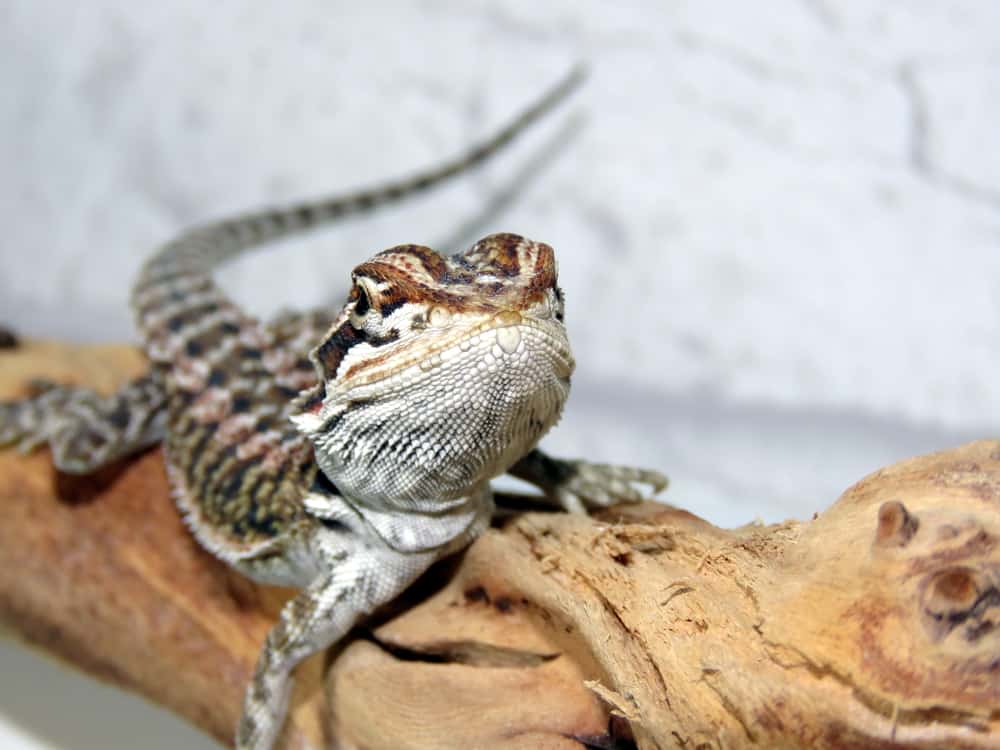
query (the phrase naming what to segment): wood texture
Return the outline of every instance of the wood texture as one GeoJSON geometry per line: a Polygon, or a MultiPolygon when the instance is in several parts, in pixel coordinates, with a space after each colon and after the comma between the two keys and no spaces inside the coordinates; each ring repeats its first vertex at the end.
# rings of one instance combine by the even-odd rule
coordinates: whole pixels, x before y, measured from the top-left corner
{"type": "MultiPolygon", "coordinates": [[[[462,558],[436,568],[401,602],[329,655],[303,665],[285,740],[288,748],[579,748],[1000,748],[1000,441],[985,441],[896,464],[854,484],[829,510],[810,521],[720,530],[682,510],[651,503],[614,509],[594,518],[538,513],[515,516],[480,539],[462,558]]],[[[46,451],[23,456],[0,450],[0,619],[9,630],[79,668],[165,705],[225,743],[229,741],[260,642],[287,592],[254,586],[199,550],[169,502],[160,453],[154,450],[93,477],[75,479],[54,473],[46,451]]],[[[22,394],[29,375],[109,387],[142,369],[142,359],[131,349],[30,344],[0,353],[0,399],[22,394]]]]}

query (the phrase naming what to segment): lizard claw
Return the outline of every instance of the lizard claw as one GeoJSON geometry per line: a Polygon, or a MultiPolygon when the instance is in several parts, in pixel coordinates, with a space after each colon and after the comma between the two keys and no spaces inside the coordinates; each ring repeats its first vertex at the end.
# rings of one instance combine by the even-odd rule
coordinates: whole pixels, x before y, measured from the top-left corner
{"type": "Polygon", "coordinates": [[[26,402],[2,402],[0,406],[0,446],[13,445],[20,453],[27,453],[46,441],[47,436],[36,422],[30,404],[26,402]]]}
{"type": "Polygon", "coordinates": [[[654,495],[667,487],[669,479],[660,472],[624,466],[592,463],[584,461],[567,461],[572,471],[563,481],[553,488],[553,492],[560,505],[569,512],[584,513],[588,510],[603,508],[620,503],[636,503],[644,500],[644,494],[634,485],[645,484],[650,486],[654,495]]]}

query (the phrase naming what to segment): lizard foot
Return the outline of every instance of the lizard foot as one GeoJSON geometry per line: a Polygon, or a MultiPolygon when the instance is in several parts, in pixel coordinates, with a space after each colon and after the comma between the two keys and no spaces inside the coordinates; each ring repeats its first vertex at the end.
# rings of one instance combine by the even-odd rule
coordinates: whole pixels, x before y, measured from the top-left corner
{"type": "Polygon", "coordinates": [[[568,472],[561,482],[551,487],[550,491],[561,506],[568,512],[581,513],[622,503],[635,503],[644,500],[645,496],[636,485],[645,484],[650,486],[654,495],[668,487],[668,478],[660,472],[625,466],[594,463],[577,460],[566,461],[568,472]]]}
{"type": "Polygon", "coordinates": [[[26,454],[48,440],[48,435],[40,421],[37,408],[32,402],[21,401],[19,402],[0,402],[0,446],[12,446],[26,454]]]}

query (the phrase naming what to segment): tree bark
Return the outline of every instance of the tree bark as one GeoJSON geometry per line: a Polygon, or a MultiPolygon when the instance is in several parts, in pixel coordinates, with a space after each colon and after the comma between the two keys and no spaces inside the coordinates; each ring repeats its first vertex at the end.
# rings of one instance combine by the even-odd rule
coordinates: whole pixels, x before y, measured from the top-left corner
{"type": "MultiPolygon", "coordinates": [[[[460,557],[436,568],[395,605],[323,657],[302,665],[284,740],[288,748],[553,748],[1000,748],[1000,441],[984,441],[896,464],[856,483],[826,512],[809,521],[721,530],[685,511],[654,503],[618,507],[591,518],[537,513],[511,516],[460,557]]],[[[263,635],[290,592],[253,585],[202,551],[188,534],[171,504],[158,449],[86,478],[55,473],[46,450],[23,456],[4,449],[0,454],[0,622],[22,638],[99,678],[142,693],[228,744],[263,635]]],[[[144,368],[141,356],[127,347],[71,347],[30,343],[0,354],[0,399],[24,394],[28,377],[41,376],[108,389],[144,368]]]]}

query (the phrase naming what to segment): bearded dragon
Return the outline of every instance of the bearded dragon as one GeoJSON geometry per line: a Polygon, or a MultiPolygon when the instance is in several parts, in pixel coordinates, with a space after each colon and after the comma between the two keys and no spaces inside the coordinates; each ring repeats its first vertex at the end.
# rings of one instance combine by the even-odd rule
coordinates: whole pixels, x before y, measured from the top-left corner
{"type": "Polygon", "coordinates": [[[374,190],[253,213],[189,230],[160,249],[145,265],[132,291],[132,306],[151,367],[149,372],[107,398],[86,389],[50,384],[30,400],[0,404],[0,443],[17,443],[23,450],[48,442],[59,470],[84,474],[161,442],[173,498],[193,536],[211,553],[256,581],[300,588],[266,638],[245,697],[235,743],[238,750],[267,750],[275,745],[286,714],[293,669],[301,660],[341,639],[362,617],[396,597],[434,562],[465,547],[487,528],[495,506],[489,480],[505,472],[537,485],[551,502],[573,512],[641,498],[636,482],[661,490],[667,480],[655,471],[554,459],[535,446],[558,420],[569,392],[574,363],[564,323],[564,302],[552,247],[512,234],[493,234],[456,255],[444,256],[425,246],[403,245],[384,250],[354,269],[349,297],[337,315],[317,310],[265,324],[242,310],[214,283],[213,270],[252,247],[426,190],[486,160],[569,93],[582,75],[576,71],[484,144],[434,170],[374,190]]]}

